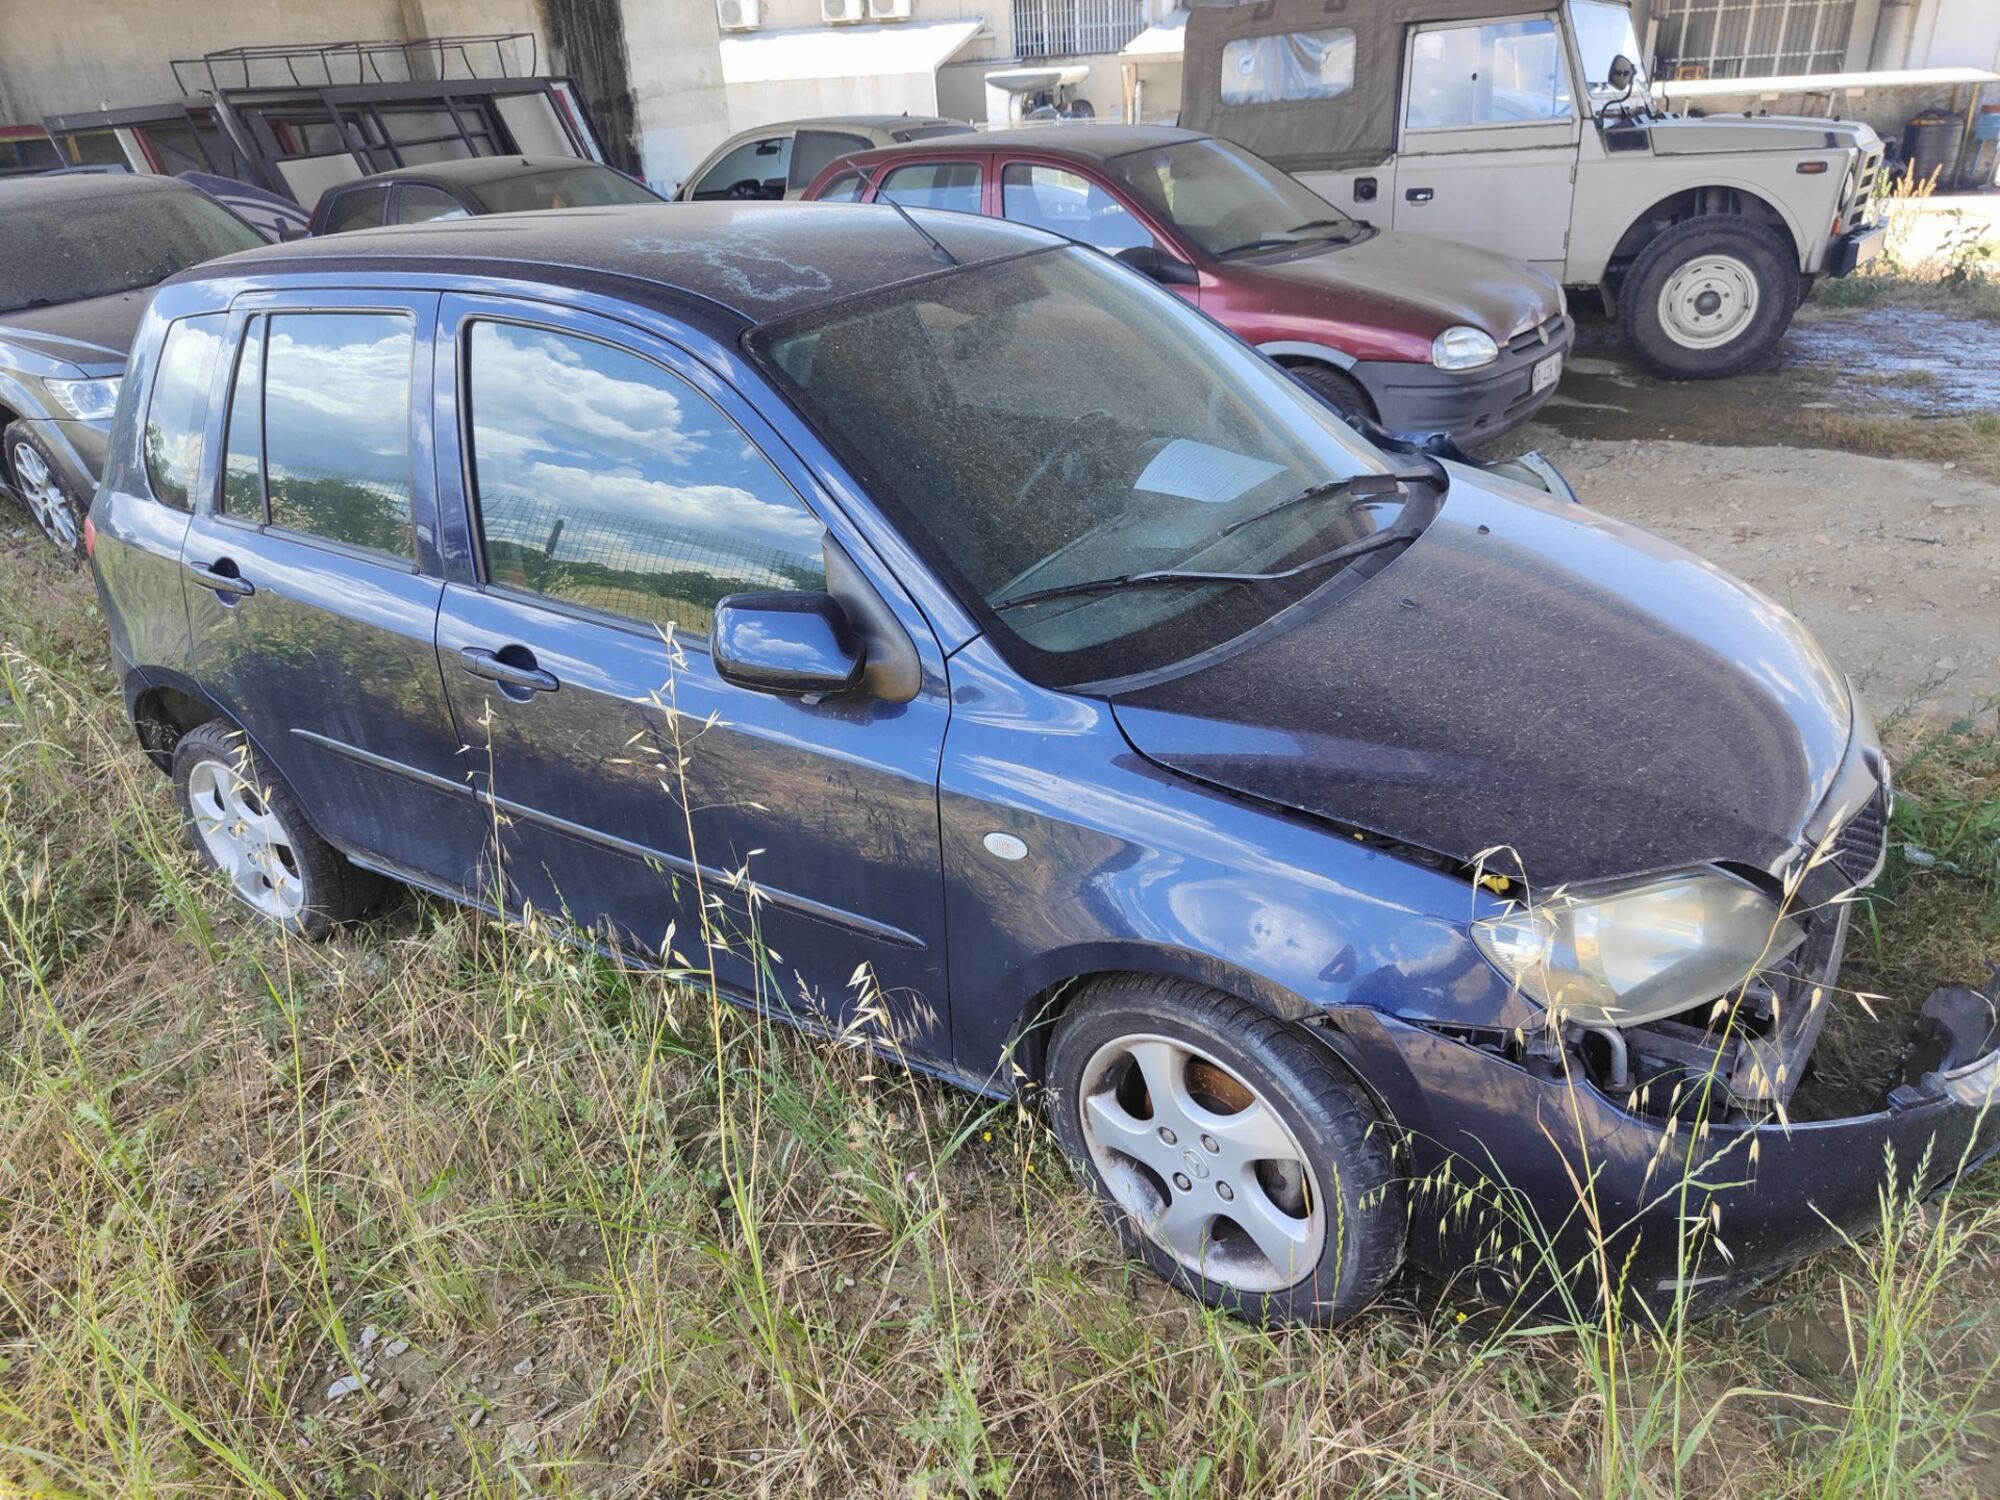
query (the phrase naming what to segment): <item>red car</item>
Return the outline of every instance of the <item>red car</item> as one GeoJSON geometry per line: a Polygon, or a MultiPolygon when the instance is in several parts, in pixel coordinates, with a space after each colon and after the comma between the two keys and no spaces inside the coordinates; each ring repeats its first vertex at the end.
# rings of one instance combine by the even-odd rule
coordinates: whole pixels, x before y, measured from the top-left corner
{"type": "Polygon", "coordinates": [[[824,201],[893,201],[904,206],[980,213],[1034,225],[1102,249],[1175,290],[1274,359],[1339,408],[1408,438],[1444,432],[1463,445],[1489,440],[1527,420],[1553,393],[1574,333],[1558,282],[1520,262],[1439,239],[1381,230],[1346,215],[1283,171],[1234,145],[1199,133],[1158,126],[1079,125],[1035,127],[924,140],[853,154],[825,167],[803,196],[824,201]]]}

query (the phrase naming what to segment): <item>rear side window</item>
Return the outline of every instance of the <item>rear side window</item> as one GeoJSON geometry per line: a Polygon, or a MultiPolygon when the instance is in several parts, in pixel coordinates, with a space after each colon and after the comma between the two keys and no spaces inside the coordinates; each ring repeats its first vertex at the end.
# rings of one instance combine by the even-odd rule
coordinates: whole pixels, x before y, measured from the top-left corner
{"type": "Polygon", "coordinates": [[[410,413],[414,323],[406,313],[374,312],[274,313],[266,319],[262,353],[264,480],[271,526],[408,559],[414,558],[411,505],[410,413]]]}
{"type": "Polygon", "coordinates": [[[813,130],[801,130],[796,137],[790,165],[789,181],[793,188],[804,188],[826,167],[839,158],[854,152],[868,149],[871,143],[864,137],[844,132],[813,130]]]}
{"type": "Polygon", "coordinates": [[[919,207],[977,214],[981,211],[982,168],[974,162],[917,163],[896,168],[887,174],[877,195],[878,200],[890,200],[908,207],[919,207]]]}
{"type": "Polygon", "coordinates": [[[211,378],[227,315],[217,313],[183,319],[171,325],[163,345],[142,436],[146,469],[154,497],[180,510],[192,509],[192,492],[199,471],[211,378]]]}
{"type": "Polygon", "coordinates": [[[478,321],[469,333],[470,437],[485,576],[491,583],[661,627],[706,635],[717,601],[735,592],[824,589],[821,526],[779,474],[722,412],[690,385],[645,358],[596,341],[514,324],[478,321]]]}
{"type": "Polygon", "coordinates": [[[1355,82],[1356,32],[1348,27],[1241,38],[1228,42],[1222,51],[1219,91],[1222,102],[1233,106],[1331,98],[1346,93],[1355,82]]]}
{"type": "Polygon", "coordinates": [[[398,224],[413,224],[468,216],[465,207],[447,192],[427,185],[406,183],[400,186],[395,199],[394,222],[398,224]]]}
{"type": "Polygon", "coordinates": [[[386,189],[375,187],[344,192],[335,199],[329,210],[322,233],[337,233],[381,226],[385,218],[386,189]]]}

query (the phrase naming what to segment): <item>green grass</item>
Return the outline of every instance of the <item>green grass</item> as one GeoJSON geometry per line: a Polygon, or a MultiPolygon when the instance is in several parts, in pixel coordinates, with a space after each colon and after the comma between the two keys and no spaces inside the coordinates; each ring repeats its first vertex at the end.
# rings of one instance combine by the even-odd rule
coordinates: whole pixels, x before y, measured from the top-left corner
{"type": "MultiPolygon", "coordinates": [[[[128,742],[84,582],[20,543],[0,559],[0,1494],[72,1496],[421,1495],[1815,1496],[1991,1493],[2000,1203],[1985,1173],[1940,1205],[1885,1204],[1882,1237],[1824,1255],[1719,1320],[1650,1331],[1591,1321],[1512,1328],[1407,1276],[1376,1309],[1333,1333],[1263,1332],[1208,1315],[1128,1266],[1034,1120],[911,1076],[858,1049],[756,1024],[691,983],[624,971],[547,938],[404,894],[375,922],[316,947],[281,941],[237,914],[184,855],[166,784],[128,742]],[[361,1390],[329,1403],[334,1381],[359,1376],[361,1390]]],[[[1994,945],[1999,736],[1989,720],[1904,747],[1899,841],[1907,846],[1872,913],[1876,976],[1936,984],[1994,945]]]]}

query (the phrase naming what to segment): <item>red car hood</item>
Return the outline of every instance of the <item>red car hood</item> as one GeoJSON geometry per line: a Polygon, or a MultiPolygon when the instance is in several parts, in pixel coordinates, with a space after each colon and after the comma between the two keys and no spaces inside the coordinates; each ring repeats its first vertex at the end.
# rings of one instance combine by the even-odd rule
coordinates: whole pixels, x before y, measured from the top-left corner
{"type": "Polygon", "coordinates": [[[1376,231],[1356,242],[1303,253],[1225,262],[1214,269],[1232,287],[1232,304],[1253,312],[1245,296],[1268,301],[1269,312],[1297,314],[1305,300],[1325,296],[1328,314],[1344,322],[1357,322],[1356,298],[1369,304],[1367,321],[1430,338],[1450,326],[1467,325],[1482,329],[1501,343],[1557,315],[1561,304],[1555,279],[1518,261],[1435,237],[1376,231]]]}

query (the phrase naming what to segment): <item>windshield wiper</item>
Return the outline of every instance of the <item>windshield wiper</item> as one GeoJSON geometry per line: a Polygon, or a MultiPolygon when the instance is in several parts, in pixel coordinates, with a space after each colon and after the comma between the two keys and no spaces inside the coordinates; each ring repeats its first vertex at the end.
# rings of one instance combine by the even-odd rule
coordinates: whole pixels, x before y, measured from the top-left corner
{"type": "Polygon", "coordinates": [[[1368,499],[1400,493],[1406,484],[1436,481],[1438,476],[1428,467],[1380,473],[1368,473],[1313,485],[1248,515],[1232,521],[1219,530],[1218,537],[1226,537],[1243,528],[1301,504],[1342,494],[1349,495],[1356,504],[1368,499]]]}
{"type": "Polygon", "coordinates": [[[1032,591],[994,602],[990,606],[996,613],[1060,598],[1118,591],[1129,588],[1175,585],[1240,585],[1284,581],[1316,569],[1348,560],[1391,545],[1413,541],[1419,528],[1398,523],[1285,569],[1264,572],[1238,573],[1175,569],[1150,570],[1075,582],[1032,591]]]}

